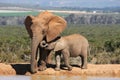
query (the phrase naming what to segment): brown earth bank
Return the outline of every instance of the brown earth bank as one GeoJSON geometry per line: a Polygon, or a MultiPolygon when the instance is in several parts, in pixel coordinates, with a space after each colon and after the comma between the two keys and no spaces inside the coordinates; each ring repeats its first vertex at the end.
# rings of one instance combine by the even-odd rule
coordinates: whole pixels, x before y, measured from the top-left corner
{"type": "Polygon", "coordinates": [[[88,69],[82,69],[77,66],[73,65],[73,67],[72,71],[69,71],[66,69],[65,68],[60,70],[61,71],[55,71],[54,69],[54,65],[49,65],[47,69],[44,71],[38,71],[37,73],[33,74],[30,73],[30,64],[8,64],[0,63],[0,75],[79,75],[94,76],[109,76],[116,77],[120,77],[120,64],[97,64],[99,65],[93,64],[88,64],[88,69]]]}

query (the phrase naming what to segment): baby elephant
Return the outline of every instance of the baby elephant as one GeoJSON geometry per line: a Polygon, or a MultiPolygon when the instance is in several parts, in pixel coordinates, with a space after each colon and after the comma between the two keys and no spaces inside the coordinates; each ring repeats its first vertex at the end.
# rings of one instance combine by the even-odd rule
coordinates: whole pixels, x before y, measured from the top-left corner
{"type": "Polygon", "coordinates": [[[55,55],[56,53],[56,68],[54,69],[59,70],[60,70],[60,61],[61,57],[60,59],[60,53],[59,55],[60,51],[63,55],[63,59],[64,57],[65,64],[68,68],[68,70],[72,70],[72,66],[69,65],[69,57],[75,57],[80,56],[82,61],[81,67],[82,69],[86,69],[87,67],[87,54],[89,46],[88,41],[86,38],[79,34],[75,34],[71,35],[62,37],[56,41],[49,43],[45,43],[47,42],[43,41],[40,43],[41,47],[44,47],[45,49],[52,50],[56,52],[55,55]]]}

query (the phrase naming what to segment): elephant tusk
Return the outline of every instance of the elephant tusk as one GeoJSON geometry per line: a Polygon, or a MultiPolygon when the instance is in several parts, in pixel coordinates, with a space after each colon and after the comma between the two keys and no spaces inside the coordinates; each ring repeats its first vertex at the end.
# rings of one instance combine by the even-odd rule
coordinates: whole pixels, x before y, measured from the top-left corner
{"type": "Polygon", "coordinates": [[[48,46],[48,43],[47,45],[46,41],[43,40],[40,44],[40,46],[44,48],[48,46]]]}

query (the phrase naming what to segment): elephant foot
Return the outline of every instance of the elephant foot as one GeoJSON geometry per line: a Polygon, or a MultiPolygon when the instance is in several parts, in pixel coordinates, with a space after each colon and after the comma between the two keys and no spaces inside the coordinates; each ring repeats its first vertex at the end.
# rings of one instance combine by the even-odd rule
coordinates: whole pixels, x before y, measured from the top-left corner
{"type": "Polygon", "coordinates": [[[37,72],[38,70],[37,63],[35,61],[34,65],[32,62],[31,65],[31,72],[32,74],[37,72]]]}
{"type": "Polygon", "coordinates": [[[69,68],[68,66],[68,71],[71,71],[72,70],[72,66],[70,66],[69,68]]]}
{"type": "Polygon", "coordinates": [[[37,72],[37,69],[31,69],[31,73],[33,74],[37,72]]]}
{"type": "Polygon", "coordinates": [[[83,69],[87,69],[87,66],[82,66],[81,68],[83,69]]]}
{"type": "Polygon", "coordinates": [[[56,71],[60,71],[60,68],[56,67],[55,70],[56,71]]]}
{"type": "Polygon", "coordinates": [[[43,65],[39,66],[38,70],[41,71],[43,71],[47,69],[47,67],[45,66],[41,66],[43,65]]]}

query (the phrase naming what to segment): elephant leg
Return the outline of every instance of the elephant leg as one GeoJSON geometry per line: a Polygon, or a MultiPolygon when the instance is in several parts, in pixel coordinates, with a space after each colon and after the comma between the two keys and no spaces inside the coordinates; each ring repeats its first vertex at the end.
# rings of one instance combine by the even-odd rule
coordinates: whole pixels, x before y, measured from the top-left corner
{"type": "Polygon", "coordinates": [[[41,71],[45,70],[47,68],[46,65],[46,60],[48,52],[48,51],[42,48],[40,48],[40,52],[39,59],[38,64],[39,62],[39,66],[38,70],[41,71]]]}
{"type": "Polygon", "coordinates": [[[60,70],[60,66],[61,58],[61,52],[59,51],[55,53],[55,58],[56,66],[55,70],[58,71],[60,70]]]}
{"type": "Polygon", "coordinates": [[[87,69],[87,52],[86,52],[82,55],[81,56],[82,64],[81,65],[82,70],[83,69],[87,69]]]}
{"type": "MultiPolygon", "coordinates": [[[[38,47],[35,54],[35,59],[33,58],[33,56],[31,56],[31,61],[30,62],[31,63],[31,71],[32,73],[36,73],[37,72],[38,66],[37,66],[37,55],[38,55],[38,47]]],[[[32,54],[31,54],[32,55],[32,54]]]]}
{"type": "Polygon", "coordinates": [[[68,50],[64,50],[62,51],[65,63],[66,67],[67,66],[69,71],[73,70],[72,69],[72,66],[69,65],[69,60],[70,54],[68,50]]]}
{"type": "Polygon", "coordinates": [[[41,64],[41,60],[40,56],[42,55],[40,53],[41,49],[39,45],[38,51],[39,50],[38,54],[39,53],[38,65],[38,68],[41,64]]]}
{"type": "Polygon", "coordinates": [[[47,53],[46,63],[49,64],[53,63],[52,62],[52,51],[49,50],[47,53]]]}

